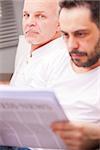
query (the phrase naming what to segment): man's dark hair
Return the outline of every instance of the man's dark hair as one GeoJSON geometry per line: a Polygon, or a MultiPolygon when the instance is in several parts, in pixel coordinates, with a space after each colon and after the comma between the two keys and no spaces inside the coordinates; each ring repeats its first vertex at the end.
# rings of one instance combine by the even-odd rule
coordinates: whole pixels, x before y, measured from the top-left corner
{"type": "Polygon", "coordinates": [[[59,2],[60,10],[61,12],[61,9],[66,8],[66,9],[70,9],[76,7],[82,6],[86,7],[90,10],[91,14],[91,18],[93,22],[95,22],[98,27],[100,28],[100,0],[62,0],[59,2]]]}

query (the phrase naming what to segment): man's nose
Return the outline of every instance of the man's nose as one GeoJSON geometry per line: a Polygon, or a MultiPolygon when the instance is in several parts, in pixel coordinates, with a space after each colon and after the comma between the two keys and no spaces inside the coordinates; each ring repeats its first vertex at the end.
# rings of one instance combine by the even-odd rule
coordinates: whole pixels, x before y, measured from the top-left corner
{"type": "Polygon", "coordinates": [[[71,38],[69,39],[68,40],[68,48],[70,51],[75,50],[77,50],[79,47],[79,41],[75,38],[71,38]]]}
{"type": "Polygon", "coordinates": [[[36,26],[37,24],[35,17],[31,16],[30,17],[28,21],[29,26],[36,26]]]}

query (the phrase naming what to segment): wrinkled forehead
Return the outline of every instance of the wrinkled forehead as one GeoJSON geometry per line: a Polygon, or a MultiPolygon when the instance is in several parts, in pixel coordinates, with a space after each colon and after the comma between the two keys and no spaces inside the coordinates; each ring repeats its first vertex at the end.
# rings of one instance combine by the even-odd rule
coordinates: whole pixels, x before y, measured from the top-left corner
{"type": "Polygon", "coordinates": [[[58,12],[59,5],[58,4],[58,0],[24,0],[24,9],[22,10],[26,11],[30,10],[31,11],[45,11],[50,12],[48,11],[54,12],[58,12]]]}

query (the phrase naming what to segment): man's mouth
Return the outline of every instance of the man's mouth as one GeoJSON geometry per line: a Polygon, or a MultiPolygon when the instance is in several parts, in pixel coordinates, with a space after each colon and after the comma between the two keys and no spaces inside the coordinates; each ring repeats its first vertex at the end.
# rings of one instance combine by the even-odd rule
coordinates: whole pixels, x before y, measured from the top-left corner
{"type": "Polygon", "coordinates": [[[78,58],[87,56],[87,53],[83,52],[76,51],[74,52],[70,52],[70,56],[73,58],[78,58]]]}
{"type": "Polygon", "coordinates": [[[74,58],[78,58],[86,56],[87,55],[79,54],[72,54],[70,55],[74,58]]]}
{"type": "Polygon", "coordinates": [[[34,34],[39,34],[39,32],[34,30],[30,30],[32,29],[28,30],[24,33],[27,34],[31,34],[29,33],[34,34]]]}

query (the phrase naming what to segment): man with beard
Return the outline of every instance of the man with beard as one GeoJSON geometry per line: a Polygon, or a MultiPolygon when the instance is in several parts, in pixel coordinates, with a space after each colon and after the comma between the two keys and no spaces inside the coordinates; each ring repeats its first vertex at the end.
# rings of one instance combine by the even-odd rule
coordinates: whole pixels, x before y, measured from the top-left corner
{"type": "Polygon", "coordinates": [[[68,117],[70,121],[68,123],[67,121],[55,122],[52,126],[53,131],[59,135],[70,150],[91,150],[95,148],[95,145],[93,145],[92,140],[99,139],[100,135],[95,138],[96,136],[93,137],[95,130],[91,124],[100,123],[100,93],[99,95],[100,89],[100,0],[95,1],[81,0],[62,0],[60,3],[60,16],[59,16],[62,33],[64,37],[70,57],[70,60],[68,60],[67,71],[67,77],[63,84],[57,85],[56,91],[59,98],[63,104],[65,108],[65,112],[68,117]]]}

